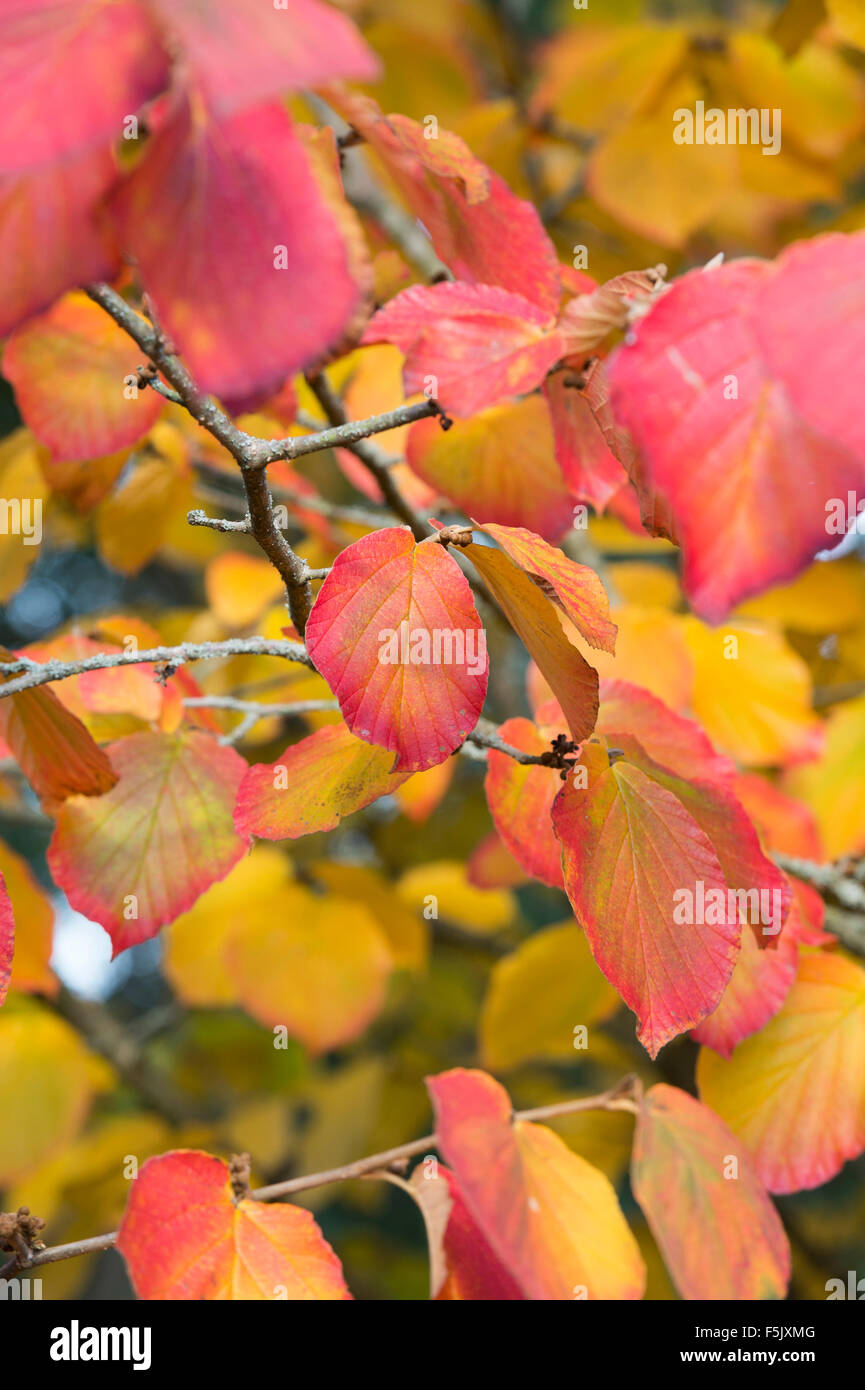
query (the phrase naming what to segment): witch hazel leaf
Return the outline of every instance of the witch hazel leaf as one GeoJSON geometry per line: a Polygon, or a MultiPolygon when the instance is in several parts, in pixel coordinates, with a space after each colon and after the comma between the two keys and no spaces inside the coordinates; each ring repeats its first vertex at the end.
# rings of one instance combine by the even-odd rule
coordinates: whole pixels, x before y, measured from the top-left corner
{"type": "Polygon", "coordinates": [[[731,785],[737,770],[731,760],[715,751],[709,739],[696,722],[671,710],[661,699],[639,686],[622,680],[604,680],[600,686],[601,700],[597,730],[615,744],[617,736],[633,736],[652,760],[680,778],[731,785]]]}
{"type": "Polygon", "coordinates": [[[234,822],[240,834],[274,840],[333,830],[342,818],[370,804],[383,795],[394,792],[411,774],[407,772],[392,773],[393,756],[388,751],[354,737],[342,723],[323,728],[288,748],[273,764],[254,764],[245,773],[239,789],[234,822]]]}
{"type": "Polygon", "coordinates": [[[316,598],[306,629],[307,648],[314,663],[338,699],[347,727],[356,737],[395,753],[393,772],[418,771],[444,761],[474,728],[484,703],[487,684],[486,639],[468,584],[456,563],[438,542],[416,544],[408,529],[387,527],[355,542],[338,555],[316,598]]]}
{"type": "MultiPolygon", "coordinates": [[[[38,687],[3,698],[0,702],[0,734],[39,798],[47,802],[56,801],[75,794],[99,798],[117,783],[117,775],[106,753],[96,744],[84,724],[46,687],[38,687]]],[[[14,655],[0,647],[0,662],[15,661],[14,655]]]]}
{"type": "Polygon", "coordinates": [[[314,894],[300,885],[289,884],[260,904],[253,903],[229,935],[225,960],[239,1000],[250,1016],[269,1028],[285,1026],[289,1036],[298,1039],[314,1056],[355,1040],[382,1008],[394,961],[385,936],[365,902],[334,895],[314,894]]]}
{"type": "Polygon", "coordinates": [[[624,273],[604,283],[587,294],[574,297],[568,303],[560,316],[559,327],[566,341],[568,353],[584,356],[602,344],[613,330],[626,328],[631,309],[637,305],[644,310],[663,282],[667,267],[660,265],[648,270],[624,273]]]}
{"type": "Polygon", "coordinates": [[[301,1301],[350,1299],[340,1263],[309,1211],[289,1204],[259,1202],[247,1196],[235,1196],[229,1167],[222,1160],[196,1150],[178,1150],[146,1160],[132,1186],[116,1243],[126,1263],[136,1295],[143,1300],[276,1300],[301,1301]]]}
{"type": "Polygon", "coordinates": [[[410,428],[405,455],[412,472],[467,514],[473,510],[507,526],[522,523],[548,541],[557,541],[573,524],[573,499],[554,455],[549,413],[542,398],[536,394],[488,408],[471,420],[457,420],[444,432],[436,419],[420,420],[410,428]]]}
{"type": "MultiPolygon", "coordinates": [[[[769,371],[783,383],[798,414],[818,433],[853,451],[860,464],[865,465],[865,427],[861,405],[861,380],[850,364],[861,362],[865,353],[865,296],[865,231],[852,234],[829,234],[786,247],[775,264],[775,273],[756,294],[753,315],[755,331],[769,371]],[[807,333],[802,332],[802,314],[807,311],[807,333]]],[[[831,494],[842,499],[844,492],[831,494]]]]}
{"type": "Polygon", "coordinates": [[[798,957],[797,940],[788,921],[773,950],[762,950],[753,932],[743,930],[734,970],[717,1008],[692,1031],[693,1040],[709,1047],[724,1057],[728,1057],[743,1039],[758,1031],[780,1010],[796,976],[798,957]]]}
{"type": "Polygon", "coordinates": [[[566,359],[561,369],[548,374],[543,384],[543,394],[549,410],[556,458],[572,495],[580,501],[589,503],[600,513],[627,481],[624,465],[630,463],[632,453],[625,432],[616,425],[610,405],[604,364],[598,359],[587,372],[575,371],[566,359]]]}
{"type": "Polygon", "coordinates": [[[351,20],[333,5],[315,0],[284,0],[279,4],[256,4],[239,9],[233,0],[207,0],[194,4],[177,4],[172,0],[146,0],[164,26],[174,48],[180,47],[197,86],[212,111],[221,116],[293,90],[315,87],[336,77],[374,82],[381,68],[375,54],[367,47],[351,20]]]}
{"type": "Polygon", "coordinates": [[[3,876],[0,873],[0,1005],[4,1004],[11,977],[14,951],[15,925],[12,905],[3,876]]]}
{"type": "Polygon", "coordinates": [[[441,1261],[444,1266],[444,1278],[435,1295],[439,1301],[520,1301],[525,1298],[522,1290],[495,1253],[466,1206],[454,1174],[440,1163],[435,1179],[427,1179],[420,1164],[412,1174],[413,1187],[421,1191],[435,1183],[446,1184],[450,1206],[441,1247],[441,1261]]]}
{"type": "Polygon", "coordinates": [[[98,0],[8,0],[0,17],[0,80],[7,104],[0,136],[0,167],[11,174],[61,163],[69,157],[99,146],[108,147],[121,136],[125,119],[168,83],[168,60],[146,6],[127,0],[105,5],[98,0]],[[63,120],[45,120],[47,110],[63,110],[63,120]]]}
{"type": "Polygon", "coordinates": [[[413,285],[385,305],[371,320],[361,341],[365,344],[388,342],[398,346],[405,356],[404,379],[406,396],[420,391],[434,396],[442,407],[458,416],[470,416],[505,397],[532,391],[563,353],[562,340],[555,330],[552,316],[518,294],[491,285],[445,282],[430,286],[413,285]]]}
{"type": "MultiPolygon", "coordinates": [[[[117,175],[112,153],[100,148],[71,158],[58,167],[49,166],[0,178],[0,256],[6,269],[0,289],[0,334],[7,334],[30,316],[46,309],[62,294],[81,284],[114,277],[118,264],[117,250],[97,215],[97,206],[117,175]]],[[[40,117],[39,126],[51,125],[40,117]]]]}
{"type": "Polygon", "coordinates": [[[123,389],[126,378],[135,377],[141,351],[102,309],[81,292],[61,298],[47,313],[27,323],[8,339],[3,355],[3,373],[12,384],[22,416],[39,440],[49,447],[55,459],[88,461],[116,452],[135,443],[149,431],[165,405],[156,392],[136,389],[131,394],[123,389]]]}
{"type": "Polygon", "coordinates": [[[631,1165],[631,1185],[682,1298],[693,1300],[739,1300],[784,1299],[792,1265],[789,1244],[778,1215],[739,1140],[709,1108],[680,1089],[662,1083],[653,1087],[640,1099],[631,1165]]]}
{"type": "Polygon", "coordinates": [[[711,924],[677,923],[674,918],[678,893],[702,883],[704,893],[717,889],[726,897],[726,881],[710,839],[672,790],[622,757],[610,762],[605,748],[587,743],[577,767],[585,769],[585,787],[570,777],[553,805],[553,824],[561,845],[566,890],[578,921],[582,924],[597,964],[638,1018],[638,1037],[653,1058],[665,1043],[700,1021],[716,1007],[734,967],[740,933],[738,919],[711,924]]]}
{"type": "Polygon", "coordinates": [[[805,953],[800,960],[798,975],[779,1012],[758,1032],[742,1041],[728,1060],[702,1049],[698,1060],[697,1079],[700,1098],[717,1113],[742,1140],[764,1185],[772,1192],[787,1193],[820,1186],[838,1173],[845,1162],[865,1151],[865,970],[841,954],[805,953]]]}
{"type": "MultiPolygon", "coordinates": [[[[777,266],[748,259],[708,271],[692,271],[673,284],[636,328],[633,342],[620,347],[610,365],[613,407],[640,452],[641,490],[670,508],[683,552],[685,587],[694,609],[709,622],[722,619],[738,601],[798,573],[827,543],[825,502],[857,490],[865,477],[865,464],[855,427],[830,428],[824,411],[803,392],[804,415],[797,410],[800,389],[793,380],[808,377],[814,346],[797,332],[800,355],[792,362],[789,350],[776,347],[776,337],[790,338],[781,304],[786,304],[784,265],[798,265],[788,257],[777,266]],[[775,526],[787,537],[783,548],[775,544],[775,526]]],[[[849,324],[835,283],[821,328],[824,339],[834,327],[841,343],[849,340],[849,324]]],[[[836,368],[820,379],[824,402],[833,392],[836,368]]],[[[846,276],[859,264],[859,249],[844,258],[846,276]]]]}
{"type": "Polygon", "coordinates": [[[371,98],[352,92],[330,90],[325,94],[348,122],[360,131],[395,183],[400,194],[428,234],[439,259],[451,269],[457,281],[500,287],[520,295],[551,317],[558,314],[561,295],[561,268],[553,245],[533,204],[516,196],[504,180],[473,157],[461,138],[439,128],[437,140],[429,140],[427,127],[402,115],[383,115],[371,98]]]}
{"type": "Polygon", "coordinates": [[[556,609],[539,586],[501,551],[489,546],[473,543],[464,551],[498,603],[514,630],[521,639],[559,702],[564,719],[575,741],[580,742],[593,731],[598,713],[598,675],[564,634],[556,609]]]}
{"type": "Polygon", "coordinates": [[[609,1179],[573,1152],[548,1127],[512,1119],[511,1099],[499,1083],[482,1071],[456,1069],[426,1079],[434,1107],[439,1147],[457,1182],[464,1204],[497,1257],[529,1300],[639,1299],[644,1291],[645,1271],[636,1243],[625,1221],[609,1179]]]}
{"type": "Polygon", "coordinates": [[[609,601],[602,582],[595,571],[570,559],[560,550],[529,530],[487,522],[474,522],[477,526],[494,540],[516,565],[520,567],[575,626],[589,645],[611,653],[615,650],[616,625],[609,619],[609,601]]]}
{"type": "Polygon", "coordinates": [[[73,797],[62,806],[47,854],[53,877],[76,910],[101,924],[112,938],[113,955],[156,934],[159,928],[188,909],[207,887],[223,878],[246,850],[248,841],[235,831],[231,814],[246,764],[237,752],[204,733],[195,731],[176,734],[141,732],[117,740],[108,750],[118,783],[108,794],[93,798],[73,797]]]}
{"type": "Polygon", "coordinates": [[[189,103],[181,99],[149,142],[142,161],[112,195],[111,206],[123,247],[135,257],[161,321],[204,389],[238,399],[279,388],[285,377],[318,359],[339,340],[362,295],[351,273],[350,257],[340,224],[320,188],[287,113],[279,105],[260,105],[217,122],[194,118],[189,103]],[[313,278],[320,291],[310,297],[307,286],[313,278]],[[251,305],[254,309],[255,333],[249,333],[251,305]],[[215,278],[221,287],[218,296],[212,292],[215,278]]]}
{"type": "MultiPolygon", "coordinates": [[[[520,764],[510,756],[491,749],[488,756],[485,790],[488,804],[496,829],[508,850],[527,873],[554,888],[564,888],[561,865],[561,846],[553,830],[551,819],[552,805],[561,787],[558,770],[534,764],[520,764]]],[[[537,755],[550,751],[550,742],[530,720],[518,717],[506,721],[499,729],[499,736],[507,743],[526,753],[537,755]]]]}

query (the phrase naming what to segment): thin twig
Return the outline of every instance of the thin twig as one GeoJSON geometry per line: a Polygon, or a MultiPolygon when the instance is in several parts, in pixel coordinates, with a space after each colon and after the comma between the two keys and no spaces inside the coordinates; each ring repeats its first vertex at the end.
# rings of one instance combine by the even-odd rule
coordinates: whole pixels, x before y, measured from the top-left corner
{"type": "MultiPolygon", "coordinates": [[[[275,1183],[250,1192],[254,1200],[268,1201],[331,1184],[356,1179],[379,1170],[385,1170],[402,1160],[425,1154],[438,1147],[438,1136],[433,1133],[413,1141],[336,1168],[275,1183]]],[[[628,1093],[633,1091],[634,1081],[629,1077],[610,1090],[593,1097],[586,1097],[513,1114],[513,1121],[539,1121],[592,1110],[611,1110],[634,1109],[633,1101],[629,1102],[628,1093]]],[[[114,1232],[45,1249],[34,1253],[29,1268],[107,1249],[115,1244],[118,1232],[114,1232]]],[[[18,1264],[15,1256],[10,1264],[10,1273],[18,1264]]]]}
{"type": "MultiPolygon", "coordinates": [[[[362,436],[345,445],[365,466],[377,483],[387,504],[395,514],[409,526],[418,542],[435,533],[433,529],[414,509],[402,493],[391,474],[388,463],[384,460],[376,446],[362,436]]],[[[308,383],[333,427],[342,427],[348,423],[344,408],[325,375],[321,374],[307,376],[308,383]]],[[[427,403],[426,416],[440,414],[437,404],[431,401],[427,403]]]]}
{"type": "Polygon", "coordinates": [[[0,685],[0,699],[43,685],[59,681],[90,671],[130,665],[151,663],[175,668],[193,661],[220,659],[235,655],[270,655],[312,667],[312,663],[303,645],[283,639],[266,639],[258,636],[199,643],[187,643],[172,647],[159,647],[131,652],[98,653],[73,661],[50,660],[42,663],[23,658],[0,664],[0,681],[4,675],[17,678],[0,685]]]}

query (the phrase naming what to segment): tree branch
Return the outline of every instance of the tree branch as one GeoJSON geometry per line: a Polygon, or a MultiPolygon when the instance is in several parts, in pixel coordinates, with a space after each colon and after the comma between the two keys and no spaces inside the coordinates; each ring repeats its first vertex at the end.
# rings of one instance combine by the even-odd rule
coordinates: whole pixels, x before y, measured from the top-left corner
{"type": "MultiPolygon", "coordinates": [[[[393,512],[409,526],[418,542],[435,533],[433,529],[414,509],[401,492],[390,472],[389,463],[375,446],[362,436],[345,445],[365,466],[377,483],[385,500],[393,512]]],[[[344,427],[348,422],[344,407],[324,374],[307,375],[307,381],[332,425],[338,428],[344,427]]],[[[439,406],[430,400],[425,415],[441,414],[439,406]]]]}
{"type": "MultiPolygon", "coordinates": [[[[426,1153],[438,1147],[438,1136],[433,1133],[392,1149],[371,1155],[340,1167],[290,1179],[254,1190],[249,1194],[255,1200],[268,1201],[322,1186],[356,1179],[381,1170],[386,1170],[396,1163],[426,1153]]],[[[561,1116],[595,1110],[635,1110],[636,1077],[625,1077],[618,1085],[603,1093],[516,1113],[512,1117],[514,1121],[554,1119],[561,1116]]],[[[30,1268],[108,1249],[116,1243],[117,1231],[45,1249],[34,1253],[26,1267],[30,1268]]],[[[14,1254],[0,1274],[7,1276],[22,1266],[14,1254]]]]}
{"type": "Polygon", "coordinates": [[[173,647],[160,647],[132,652],[97,653],[75,661],[52,660],[42,663],[23,658],[0,664],[0,681],[5,676],[13,678],[0,685],[0,699],[46,684],[66,679],[89,671],[138,664],[153,663],[175,668],[193,661],[219,659],[234,655],[270,655],[312,667],[311,659],[302,645],[287,640],[247,637],[200,643],[187,643],[173,647]]]}

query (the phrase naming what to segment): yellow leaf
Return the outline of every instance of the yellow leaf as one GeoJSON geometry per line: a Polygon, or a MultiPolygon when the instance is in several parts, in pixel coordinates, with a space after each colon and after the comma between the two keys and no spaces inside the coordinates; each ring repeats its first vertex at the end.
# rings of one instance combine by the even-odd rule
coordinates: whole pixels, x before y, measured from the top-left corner
{"type": "Polygon", "coordinates": [[[785,780],[785,789],[811,807],[816,816],[827,857],[831,859],[865,849],[865,696],[833,709],[826,723],[826,741],[819,758],[790,770],[785,780]]]}
{"type": "Polygon", "coordinates": [[[42,532],[42,513],[44,500],[49,494],[39,463],[40,449],[32,435],[26,429],[20,429],[0,441],[0,600],[6,600],[21,587],[31,566],[38,557],[42,532]]]}
{"type": "MultiPolygon", "coordinates": [[[[226,551],[212,560],[207,567],[205,574],[205,589],[208,602],[219,622],[229,629],[244,629],[255,623],[263,613],[284,591],[284,582],[269,561],[261,557],[236,551],[226,551]]],[[[289,621],[283,609],[283,626],[289,621]]]]}
{"type": "Polygon", "coordinates": [[[192,908],[166,927],[163,933],[163,968],[170,983],[183,1002],[194,1007],[221,1007],[237,1003],[238,996],[226,958],[227,943],[235,927],[242,925],[250,909],[265,908],[269,901],[290,879],[290,864],[282,853],[271,846],[257,845],[251,854],[238,862],[225,879],[212,885],[197,901],[192,908]]]}
{"type": "Polygon", "coordinates": [[[0,1130],[0,1186],[19,1180],[73,1138],[81,1127],[93,1099],[95,1078],[90,1065],[91,1057],[76,1033],[68,1024],[35,1004],[11,1008],[11,997],[0,1015],[0,1112],[5,1118],[0,1130]]]}
{"type": "Polygon", "coordinates": [[[461,862],[441,860],[419,865],[406,871],[398,882],[398,892],[404,903],[430,920],[443,919],[478,933],[496,932],[509,924],[514,916],[514,902],[510,893],[496,889],[490,890],[478,889],[468,881],[465,867],[461,862]]]}
{"type": "Polygon", "coordinates": [[[776,630],[731,621],[713,630],[691,616],[686,621],[686,637],[695,665],[693,712],[715,746],[747,766],[759,766],[783,762],[814,750],[819,726],[811,708],[811,679],[807,666],[776,630]]]}
{"type": "Polygon", "coordinates": [[[288,885],[265,902],[252,904],[243,922],[236,925],[228,942],[228,962],[241,1004],[254,1019],[271,1028],[285,1027],[288,1036],[298,1039],[313,1053],[321,1053],[358,1037],[382,1008],[393,961],[384,935],[367,907],[344,898],[317,895],[298,885],[288,885]]]}
{"type": "Polygon", "coordinates": [[[578,1032],[611,1015],[619,1005],[619,996],[596,967],[582,931],[572,922],[540,930],[493,967],[480,1019],[480,1051],[483,1065],[495,1071],[505,1071],[533,1058],[579,1061],[588,1042],[578,1032]]]}

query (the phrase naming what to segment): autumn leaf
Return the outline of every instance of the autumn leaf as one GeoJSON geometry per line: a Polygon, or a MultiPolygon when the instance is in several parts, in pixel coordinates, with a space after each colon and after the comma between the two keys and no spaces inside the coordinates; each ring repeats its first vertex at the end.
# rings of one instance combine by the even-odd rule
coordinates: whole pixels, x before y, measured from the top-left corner
{"type": "Polygon", "coordinates": [[[15,388],[18,404],[25,421],[58,460],[90,459],[113,453],[132,444],[148,432],[164,406],[157,393],[133,386],[132,395],[127,384],[140,361],[140,350],[103,310],[81,293],[64,297],[46,314],[27,323],[8,339],[3,356],[3,371],[15,388]]]}
{"type": "Polygon", "coordinates": [[[675,1035],[696,1024],[715,1008],[733,971],[741,931],[737,920],[701,925],[677,925],[674,915],[679,890],[694,892],[699,881],[708,892],[727,893],[726,880],[711,840],[673,791],[640,767],[621,757],[610,763],[606,749],[587,745],[580,757],[588,779],[584,790],[570,777],[553,806],[553,825],[561,842],[565,886],[578,921],[583,926],[597,964],[638,1016],[638,1037],[652,1057],[675,1035]]]}
{"type": "Polygon", "coordinates": [[[146,1160],[132,1188],[116,1242],[140,1300],[350,1300],[339,1260],[324,1239],[311,1213],[294,1205],[260,1203],[249,1197],[235,1197],[226,1163],[198,1150],[178,1150],[146,1160]],[[165,1242],[165,1230],[171,1230],[171,1241],[165,1242]]]}
{"type": "Polygon", "coordinates": [[[727,1060],[703,1049],[696,1074],[700,1096],[742,1140],[764,1185],[772,1192],[785,1193],[820,1186],[865,1148],[865,970],[842,955],[804,954],[797,977],[781,1009],[761,1031],[744,1040],[727,1060]]]}
{"type": "Polygon", "coordinates": [[[498,1073],[535,1059],[572,1060],[579,1052],[578,1032],[609,1017],[620,1006],[617,994],[595,965],[583,933],[573,921],[539,930],[493,967],[480,1018],[479,1033],[481,1056],[485,1066],[498,1073]]]}
{"type": "Polygon", "coordinates": [[[242,15],[231,0],[208,0],[196,5],[177,5],[171,0],[146,0],[174,42],[183,52],[193,79],[213,113],[223,116],[294,89],[316,87],[325,80],[347,77],[362,81],[374,80],[379,74],[379,62],[363,41],[349,18],[332,5],[313,0],[286,0],[278,5],[254,6],[242,15]]]}
{"type": "Polygon", "coordinates": [[[355,1040],[382,1008],[393,960],[386,938],[370,909],[364,903],[333,894],[317,895],[300,885],[288,884],[239,921],[227,937],[226,962],[239,1001],[250,1015],[269,1028],[282,1027],[315,1055],[355,1040]]]}
{"type": "MultiPolygon", "coordinates": [[[[49,802],[77,794],[99,798],[117,783],[117,774],[105,752],[98,747],[82,722],[62,704],[52,690],[45,686],[25,690],[0,700],[0,733],[37,795],[49,802]]],[[[13,654],[0,647],[0,661],[10,662],[16,660],[13,654]]]]}
{"type": "Polygon", "coordinates": [[[476,723],[487,692],[486,639],[467,583],[454,561],[438,543],[416,544],[407,529],[387,528],[354,543],[340,553],[319,592],[306,628],[307,649],[316,667],[335,693],[348,729],[358,737],[395,753],[393,771],[417,771],[441,762],[459,746],[476,723]]]}
{"type": "Polygon", "coordinates": [[[216,122],[194,120],[189,105],[182,101],[148,143],[144,158],[111,196],[119,238],[138,263],[161,318],[203,388],[240,399],[265,389],[277,390],[285,376],[309,364],[337,342],[359,298],[359,288],[350,274],[347,249],[286,113],[277,105],[257,106],[216,122]],[[321,289],[312,299],[302,287],[312,275],[321,289]],[[217,274],[224,290],[215,298],[210,287],[217,274]],[[255,219],[247,216],[251,201],[259,208],[255,219]],[[255,321],[255,334],[248,333],[251,312],[255,321]],[[197,210],[194,222],[189,221],[190,206],[197,210]]]}
{"type": "Polygon", "coordinates": [[[406,395],[426,391],[447,411],[466,417],[506,397],[531,391],[564,353],[564,341],[555,329],[553,316],[517,293],[490,285],[447,282],[431,286],[413,286],[396,296],[372,318],[361,340],[365,343],[389,342],[399,347],[405,356],[404,381],[406,395]]]}
{"type": "Polygon", "coordinates": [[[116,787],[100,797],[69,799],[60,810],[48,854],[53,876],[76,909],[101,924],[111,935],[114,954],[148,938],[190,906],[207,887],[224,876],[245,851],[247,841],[234,830],[232,816],[234,801],[245,763],[233,749],[221,746],[208,734],[194,731],[176,734],[141,732],[121,739],[110,746],[109,755],[117,777],[116,787]]]}
{"type": "MultiPolygon", "coordinates": [[[[694,610],[708,621],[720,621],[738,601],[796,574],[822,549],[830,547],[824,504],[832,497],[844,498],[861,484],[865,463],[855,424],[828,425],[826,413],[793,378],[812,376],[801,356],[794,362],[779,341],[789,341],[788,307],[801,292],[801,254],[792,250],[775,265],[748,259],[705,272],[693,271],[674,283],[637,327],[634,344],[621,347],[610,367],[613,407],[640,450],[649,491],[656,490],[671,505],[683,550],[685,587],[694,610]],[[775,545],[768,517],[784,528],[785,546],[775,545]]],[[[861,238],[822,241],[808,264],[812,274],[824,274],[833,252],[842,256],[844,284],[857,265],[861,238]]],[[[843,352],[853,351],[836,287],[821,332],[835,331],[843,352]]],[[[837,367],[819,389],[831,396],[837,367]]]]}
{"type": "Polygon", "coordinates": [[[513,527],[522,523],[548,541],[557,541],[573,522],[573,500],[554,456],[549,417],[543,400],[537,394],[487,408],[471,420],[458,420],[445,432],[435,419],[418,421],[410,430],[406,452],[407,461],[416,475],[467,513],[474,512],[513,527]]]}
{"type": "MultiPolygon", "coordinates": [[[[521,764],[509,755],[491,749],[488,754],[485,794],[495,826],[509,852],[527,873],[554,888],[563,888],[561,861],[561,846],[553,830],[551,815],[553,803],[561,787],[559,771],[549,767],[521,764]]],[[[549,752],[551,740],[557,731],[539,729],[529,720],[514,717],[499,727],[498,734],[503,741],[522,752],[536,756],[549,752]]]]}
{"type": "Polygon", "coordinates": [[[689,1299],[783,1299],[790,1274],[790,1250],[780,1219],[746,1155],[738,1152],[738,1140],[708,1107],[676,1087],[662,1084],[654,1086],[640,1099],[631,1168],[633,1192],[644,1212],[682,1298],[689,1299]]]}
{"type": "Polygon", "coordinates": [[[288,748],[273,764],[254,764],[243,774],[235,809],[235,823],[240,834],[271,839],[296,838],[311,833],[332,830],[340,820],[400,786],[410,774],[390,771],[394,760],[390,752],[354,737],[342,723],[323,728],[288,748]]]}
{"type": "Polygon", "coordinates": [[[608,1179],[574,1153],[548,1127],[520,1121],[513,1124],[509,1097],[502,1087],[484,1072],[455,1069],[427,1079],[434,1106],[439,1146],[456,1179],[466,1207],[503,1265],[530,1299],[573,1301],[574,1297],[640,1299],[646,1271],[608,1179]]]}
{"type": "Polygon", "coordinates": [[[492,538],[516,565],[521,568],[575,626],[589,645],[612,653],[615,649],[616,628],[609,618],[609,602],[602,582],[594,570],[572,560],[559,549],[525,528],[477,521],[479,528],[492,538]]]}
{"type": "Polygon", "coordinates": [[[598,711],[598,674],[565,636],[556,609],[539,586],[500,550],[474,543],[467,550],[468,557],[495,598],[514,630],[521,639],[557,698],[573,739],[579,742],[593,731],[598,711]]]}
{"type": "Polygon", "coordinates": [[[106,6],[97,0],[74,0],[59,7],[51,0],[30,0],[25,4],[10,4],[0,19],[0,80],[10,102],[0,138],[0,166],[8,173],[43,168],[99,146],[106,147],[121,136],[124,120],[168,83],[168,60],[146,6],[126,0],[106,6]],[[63,121],[45,121],[45,110],[64,109],[63,121]]]}

